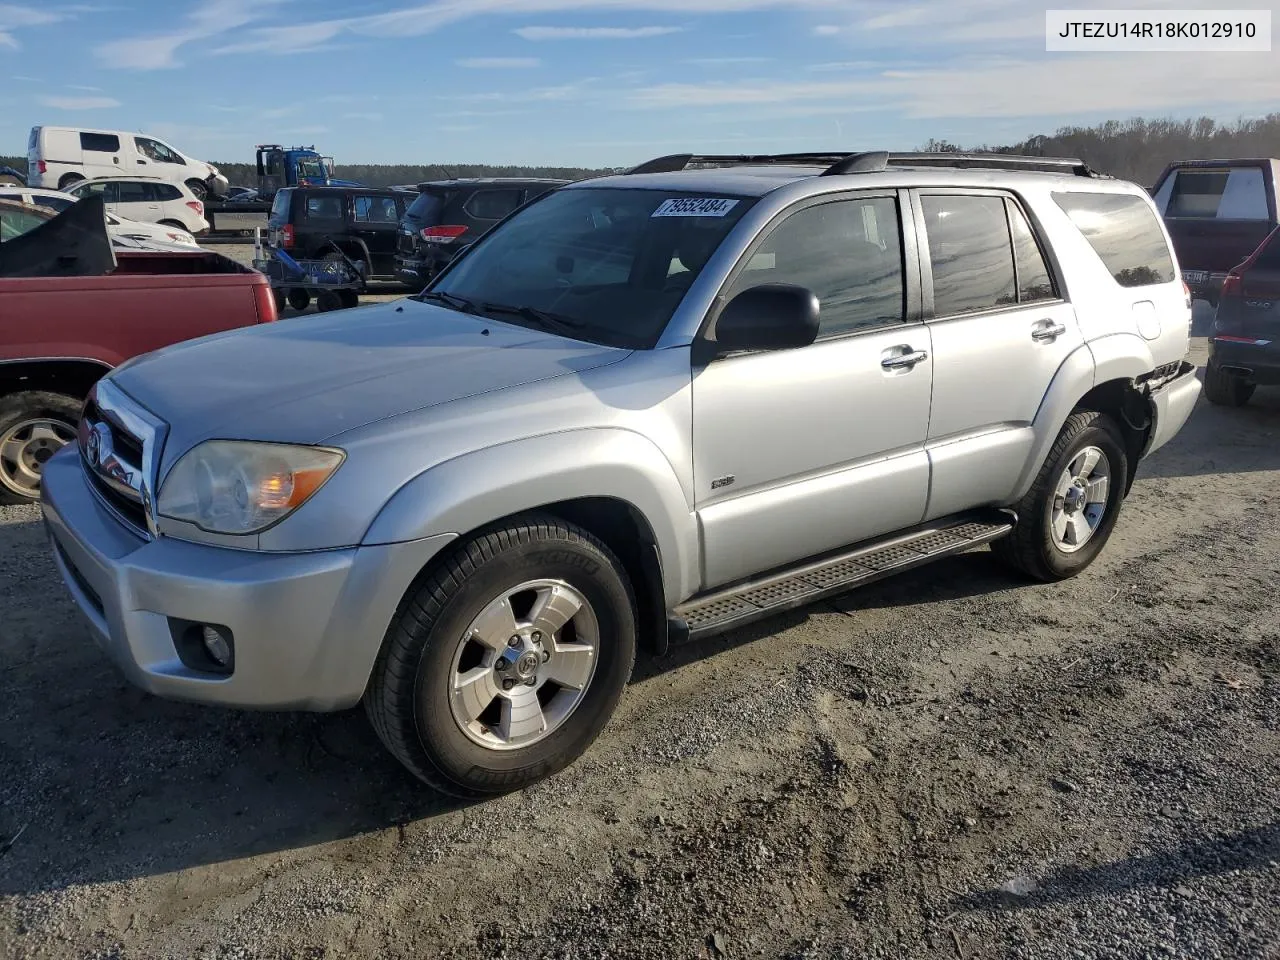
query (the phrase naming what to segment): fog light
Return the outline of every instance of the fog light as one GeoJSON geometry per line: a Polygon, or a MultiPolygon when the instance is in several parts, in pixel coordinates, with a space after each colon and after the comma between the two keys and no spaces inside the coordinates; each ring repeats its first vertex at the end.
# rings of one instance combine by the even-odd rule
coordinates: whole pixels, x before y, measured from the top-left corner
{"type": "Polygon", "coordinates": [[[226,667],[230,665],[232,654],[230,645],[221,632],[211,625],[204,625],[202,629],[202,637],[205,650],[214,661],[221,667],[226,667]]]}

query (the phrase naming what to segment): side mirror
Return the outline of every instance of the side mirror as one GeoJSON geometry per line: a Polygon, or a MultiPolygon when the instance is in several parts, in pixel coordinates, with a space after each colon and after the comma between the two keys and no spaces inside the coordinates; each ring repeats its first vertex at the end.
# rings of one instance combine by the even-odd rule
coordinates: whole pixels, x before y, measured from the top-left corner
{"type": "Polygon", "coordinates": [[[715,324],[715,345],[717,353],[740,350],[768,350],[789,349],[806,346],[814,342],[819,330],[820,303],[816,295],[807,288],[789,284],[767,283],[746,290],[734,297],[722,310],[715,324]]]}

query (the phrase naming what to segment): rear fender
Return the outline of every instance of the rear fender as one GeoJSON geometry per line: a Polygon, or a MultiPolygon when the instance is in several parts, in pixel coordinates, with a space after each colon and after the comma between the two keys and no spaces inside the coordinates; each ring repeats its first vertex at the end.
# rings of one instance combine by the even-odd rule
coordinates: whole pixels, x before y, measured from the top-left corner
{"type": "Polygon", "coordinates": [[[1123,333],[1097,338],[1073,351],[1058,370],[1037,412],[1034,422],[1036,440],[1016,487],[1011,503],[1020,500],[1032,486],[1051,448],[1068,419],[1088,393],[1098,385],[1114,381],[1129,383],[1152,370],[1154,363],[1147,343],[1138,335],[1123,333]]]}
{"type": "Polygon", "coordinates": [[[401,487],[382,508],[362,540],[366,544],[392,543],[449,533],[461,535],[513,514],[581,498],[611,497],[629,504],[647,520],[660,554],[664,592],[671,607],[696,591],[699,566],[696,520],[687,497],[669,461],[650,440],[627,430],[600,428],[531,437],[469,453],[430,468],[401,487]]]}

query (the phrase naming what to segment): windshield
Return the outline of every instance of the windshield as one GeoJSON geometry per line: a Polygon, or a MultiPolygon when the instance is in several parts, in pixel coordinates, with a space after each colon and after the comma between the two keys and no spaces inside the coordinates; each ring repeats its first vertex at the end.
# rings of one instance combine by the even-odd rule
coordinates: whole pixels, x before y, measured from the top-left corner
{"type": "Polygon", "coordinates": [[[538,326],[530,312],[554,315],[580,339],[636,348],[652,347],[703,266],[736,223],[755,202],[755,198],[687,194],[631,188],[579,188],[557,191],[529,206],[481,240],[454,268],[449,270],[427,291],[474,304],[483,313],[495,313],[500,320],[538,326]],[[486,304],[507,309],[490,311],[486,304]]]}
{"type": "Polygon", "coordinates": [[[297,175],[299,179],[308,179],[327,180],[326,173],[322,162],[317,158],[313,159],[298,159],[296,165],[297,175]]]}

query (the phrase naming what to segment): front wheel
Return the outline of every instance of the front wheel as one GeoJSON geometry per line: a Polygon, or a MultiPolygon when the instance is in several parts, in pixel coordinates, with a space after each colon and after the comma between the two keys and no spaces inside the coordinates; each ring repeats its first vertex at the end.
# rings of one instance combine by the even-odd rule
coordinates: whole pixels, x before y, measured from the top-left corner
{"type": "Polygon", "coordinates": [[[634,596],[618,559],[586,530],[548,516],[530,515],[482,533],[453,549],[406,598],[390,627],[370,679],[364,702],[372,725],[387,748],[416,776],[443,793],[464,797],[491,795],[523,788],[568,766],[593,742],[613,712],[633,668],[637,632],[634,596]]]}
{"type": "Polygon", "coordinates": [[[194,196],[196,200],[203,202],[209,197],[209,188],[205,182],[197,179],[186,180],[186,185],[194,196]]]}
{"type": "Polygon", "coordinates": [[[21,503],[37,501],[40,496],[40,479],[44,463],[63,446],[75,440],[82,402],[68,395],[41,391],[25,391],[0,399],[0,503],[21,503]]]}
{"type": "Polygon", "coordinates": [[[1028,493],[1014,507],[1019,519],[1012,534],[991,544],[994,553],[1012,567],[1036,579],[1047,582],[1069,579],[1088,567],[1104,547],[1118,519],[1130,469],[1122,437],[1110,417],[1095,411],[1078,411],[1067,420],[1028,493]]]}

